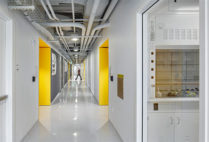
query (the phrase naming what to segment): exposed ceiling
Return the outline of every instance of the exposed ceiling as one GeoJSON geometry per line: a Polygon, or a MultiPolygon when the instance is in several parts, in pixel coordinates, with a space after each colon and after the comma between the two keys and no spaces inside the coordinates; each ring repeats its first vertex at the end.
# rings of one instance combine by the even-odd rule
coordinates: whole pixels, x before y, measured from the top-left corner
{"type": "Polygon", "coordinates": [[[101,32],[102,29],[109,27],[109,23],[108,20],[116,5],[119,0],[8,0],[8,4],[10,9],[17,10],[21,10],[26,17],[33,26],[40,32],[47,37],[48,41],[54,44],[61,53],[68,59],[75,63],[81,63],[92,49],[92,45],[93,45],[96,39],[102,37],[101,32]]]}

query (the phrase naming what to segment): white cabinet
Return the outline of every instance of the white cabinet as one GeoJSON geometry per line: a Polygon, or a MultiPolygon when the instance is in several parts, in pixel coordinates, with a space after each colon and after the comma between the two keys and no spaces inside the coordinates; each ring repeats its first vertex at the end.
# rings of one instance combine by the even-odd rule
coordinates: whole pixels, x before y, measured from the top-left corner
{"type": "Polygon", "coordinates": [[[197,113],[167,113],[155,112],[153,113],[149,113],[148,118],[148,142],[198,142],[199,129],[198,125],[199,127],[198,121],[199,123],[199,117],[198,119],[199,114],[197,113]]]}
{"type": "Polygon", "coordinates": [[[197,113],[175,113],[176,121],[177,121],[175,127],[175,141],[178,142],[198,142],[199,136],[198,138],[199,132],[199,114],[197,113]]]}
{"type": "Polygon", "coordinates": [[[174,129],[173,124],[174,126],[174,121],[172,117],[172,113],[151,113],[148,117],[148,142],[173,142],[174,137],[173,132],[174,134],[174,129]]]}

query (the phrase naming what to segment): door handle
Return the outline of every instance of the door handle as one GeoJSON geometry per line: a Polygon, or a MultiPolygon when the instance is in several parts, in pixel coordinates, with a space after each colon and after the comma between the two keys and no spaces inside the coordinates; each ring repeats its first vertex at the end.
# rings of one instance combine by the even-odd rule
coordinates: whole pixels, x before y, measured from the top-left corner
{"type": "Polygon", "coordinates": [[[174,120],[173,117],[170,117],[170,124],[173,125],[174,124],[174,120]]]}
{"type": "Polygon", "coordinates": [[[181,121],[182,120],[178,117],[176,118],[177,120],[177,125],[180,125],[181,121]]]}

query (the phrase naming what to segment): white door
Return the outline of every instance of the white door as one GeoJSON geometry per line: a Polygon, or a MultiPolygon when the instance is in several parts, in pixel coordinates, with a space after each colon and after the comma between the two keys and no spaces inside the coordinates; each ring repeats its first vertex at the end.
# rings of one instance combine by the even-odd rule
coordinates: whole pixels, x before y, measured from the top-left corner
{"type": "MultiPolygon", "coordinates": [[[[0,96],[2,96],[6,94],[6,85],[5,72],[6,68],[5,64],[6,60],[5,58],[6,52],[6,25],[5,21],[3,21],[0,17],[0,96]]],[[[5,142],[6,140],[6,102],[4,101],[0,101],[0,142],[5,142]]]]}
{"type": "Polygon", "coordinates": [[[198,142],[199,140],[199,113],[176,113],[175,115],[176,119],[175,132],[175,142],[198,142]]]}
{"type": "Polygon", "coordinates": [[[148,137],[148,142],[174,142],[174,123],[173,114],[171,113],[161,113],[157,112],[159,113],[149,113],[148,118],[148,130],[149,134],[148,137]]]}
{"type": "Polygon", "coordinates": [[[3,95],[5,92],[5,62],[6,46],[6,23],[4,21],[0,19],[0,95],[3,95]]]}

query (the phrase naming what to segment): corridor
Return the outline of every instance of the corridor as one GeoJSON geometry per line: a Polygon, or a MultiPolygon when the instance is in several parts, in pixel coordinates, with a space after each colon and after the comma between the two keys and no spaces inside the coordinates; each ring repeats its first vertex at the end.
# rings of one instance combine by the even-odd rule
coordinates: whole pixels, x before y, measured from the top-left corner
{"type": "Polygon", "coordinates": [[[120,138],[112,125],[108,120],[108,106],[98,106],[92,94],[89,90],[87,86],[83,83],[75,81],[70,81],[65,87],[62,92],[55,100],[51,106],[40,106],[39,113],[39,121],[32,129],[22,142],[87,142],[85,141],[92,142],[121,142],[120,138]]]}
{"type": "Polygon", "coordinates": [[[209,142],[209,88],[209,0],[0,0],[0,142],[209,142]]]}

